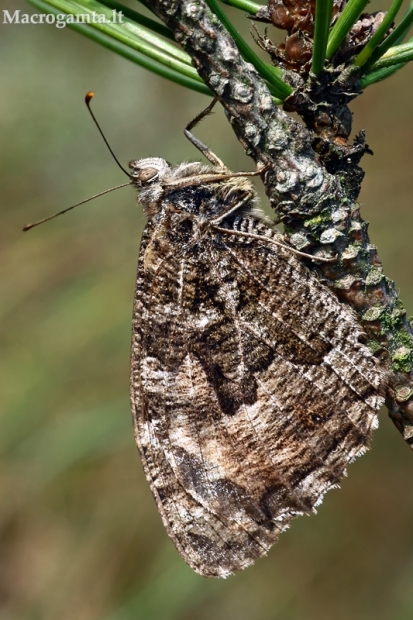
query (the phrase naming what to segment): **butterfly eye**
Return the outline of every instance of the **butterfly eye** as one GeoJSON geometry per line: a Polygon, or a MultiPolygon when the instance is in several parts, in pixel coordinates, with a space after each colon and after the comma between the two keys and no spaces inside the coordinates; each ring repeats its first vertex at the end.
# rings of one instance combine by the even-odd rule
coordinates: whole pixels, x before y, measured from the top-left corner
{"type": "Polygon", "coordinates": [[[153,180],[158,176],[159,172],[156,168],[145,168],[137,172],[137,177],[142,183],[146,183],[153,180]]]}

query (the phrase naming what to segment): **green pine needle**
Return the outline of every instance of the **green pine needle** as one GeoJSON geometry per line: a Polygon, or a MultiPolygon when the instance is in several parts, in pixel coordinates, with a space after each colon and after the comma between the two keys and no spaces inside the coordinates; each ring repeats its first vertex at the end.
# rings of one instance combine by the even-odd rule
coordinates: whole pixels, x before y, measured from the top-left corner
{"type": "Polygon", "coordinates": [[[372,71],[383,68],[408,62],[413,60],[413,42],[411,39],[409,42],[391,48],[371,67],[372,71]]]}
{"type": "Polygon", "coordinates": [[[320,73],[323,69],[326,56],[326,51],[333,7],[333,0],[316,0],[315,17],[315,27],[313,49],[312,68],[312,72],[316,74],[320,73]]]}
{"type": "Polygon", "coordinates": [[[400,69],[404,67],[406,63],[402,63],[397,65],[383,68],[372,71],[362,78],[361,77],[360,84],[361,88],[364,89],[373,84],[383,80],[391,76],[400,69]]]}
{"type": "Polygon", "coordinates": [[[382,22],[375,33],[356,58],[354,62],[355,66],[362,67],[369,59],[380,43],[393,22],[404,0],[394,0],[389,10],[386,14],[382,22]]]}
{"type": "Polygon", "coordinates": [[[328,41],[326,56],[327,59],[331,59],[338,49],[342,42],[350,31],[354,24],[357,20],[370,0],[349,0],[342,13],[330,33],[328,41]]]}
{"type": "Polygon", "coordinates": [[[101,4],[105,5],[107,7],[123,13],[127,18],[145,27],[153,32],[161,35],[170,40],[175,41],[172,31],[163,24],[145,16],[114,0],[99,0],[101,4]]]}
{"type": "Polygon", "coordinates": [[[243,11],[252,15],[255,15],[258,11],[263,5],[255,3],[250,0],[219,0],[224,4],[228,5],[243,11]]]}
{"type": "Polygon", "coordinates": [[[367,62],[364,66],[366,69],[369,68],[393,46],[396,46],[402,43],[405,36],[413,23],[413,2],[411,2],[407,11],[400,23],[395,29],[376,49],[372,54],[367,62]]]}

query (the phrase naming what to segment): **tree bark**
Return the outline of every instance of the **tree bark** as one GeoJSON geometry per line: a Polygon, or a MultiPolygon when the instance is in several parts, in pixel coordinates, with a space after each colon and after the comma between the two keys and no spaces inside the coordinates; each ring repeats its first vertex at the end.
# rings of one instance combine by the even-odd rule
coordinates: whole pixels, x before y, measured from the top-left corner
{"type": "MultiPolygon", "coordinates": [[[[257,164],[270,166],[262,176],[271,205],[284,223],[287,241],[296,248],[320,257],[338,257],[334,262],[307,263],[310,269],[316,270],[342,301],[350,305],[356,312],[367,336],[368,344],[379,359],[389,378],[386,402],[390,416],[408,444],[413,448],[413,345],[412,328],[392,282],[383,273],[376,249],[370,242],[367,230],[368,224],[361,218],[357,198],[358,192],[347,183],[342,173],[329,174],[313,149],[314,134],[275,105],[266,84],[253,67],[244,61],[233,40],[203,0],[151,0],[151,6],[160,19],[172,30],[177,41],[190,55],[199,74],[210,88],[220,99],[232,128],[247,153],[257,164]]],[[[353,171],[357,169],[361,182],[362,172],[357,166],[358,159],[353,171]]]]}

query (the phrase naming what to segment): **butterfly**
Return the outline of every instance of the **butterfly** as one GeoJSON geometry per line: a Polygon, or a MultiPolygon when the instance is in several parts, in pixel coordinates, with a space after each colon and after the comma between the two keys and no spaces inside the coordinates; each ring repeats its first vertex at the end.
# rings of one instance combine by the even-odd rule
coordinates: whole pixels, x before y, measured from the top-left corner
{"type": "Polygon", "coordinates": [[[133,314],[131,365],[131,404],[136,439],[145,473],[169,536],[187,564],[204,577],[224,577],[251,564],[270,549],[294,516],[314,512],[328,490],[337,486],[349,463],[366,451],[372,431],[377,425],[377,411],[383,402],[384,378],[375,358],[362,342],[363,332],[354,312],[344,304],[306,267],[299,252],[285,245],[282,236],[258,207],[255,191],[248,177],[266,172],[233,173],[189,131],[211,110],[215,101],[184,130],[187,136],[212,165],[195,162],[173,166],[161,158],[148,158],[130,162],[131,179],[147,219],[141,242],[133,314]]]}

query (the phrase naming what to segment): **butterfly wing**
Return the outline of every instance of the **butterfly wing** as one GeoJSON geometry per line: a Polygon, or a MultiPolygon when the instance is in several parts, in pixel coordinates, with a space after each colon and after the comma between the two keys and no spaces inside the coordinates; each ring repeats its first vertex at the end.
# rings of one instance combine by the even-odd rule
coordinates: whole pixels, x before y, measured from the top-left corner
{"type": "Polygon", "coordinates": [[[265,554],[294,516],[312,511],[328,489],[338,484],[349,462],[365,451],[372,430],[377,424],[376,410],[381,403],[382,375],[368,349],[359,343],[360,328],[354,316],[287,250],[267,242],[278,234],[250,216],[237,221],[236,228],[260,235],[259,240],[209,230],[192,242],[190,233],[168,235],[163,228],[149,224],[142,240],[135,301],[132,345],[131,396],[136,438],[147,477],[169,535],[188,564],[202,576],[225,576],[252,563],[256,558],[265,554]]]}

